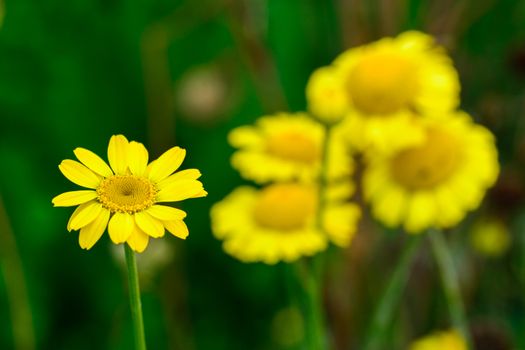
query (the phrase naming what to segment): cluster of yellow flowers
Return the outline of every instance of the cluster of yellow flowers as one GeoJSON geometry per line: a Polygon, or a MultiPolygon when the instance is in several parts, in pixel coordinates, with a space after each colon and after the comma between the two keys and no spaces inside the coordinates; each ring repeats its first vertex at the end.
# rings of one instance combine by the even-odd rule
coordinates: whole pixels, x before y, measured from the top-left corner
{"type": "Polygon", "coordinates": [[[302,256],[309,256],[324,250],[330,241],[339,246],[348,246],[355,230],[360,213],[359,207],[346,201],[353,191],[351,176],[353,165],[341,139],[343,134],[338,130],[334,130],[327,146],[328,160],[327,178],[331,181],[323,204],[320,208],[319,178],[322,168],[323,147],[326,134],[325,127],[305,113],[280,114],[259,118],[254,126],[243,126],[233,130],[229,136],[230,143],[239,150],[232,156],[232,164],[244,178],[252,180],[263,187],[240,186],[222,201],[213,206],[211,212],[212,228],[216,237],[224,240],[224,250],[244,262],[262,261],[271,265],[279,261],[291,262],[302,256]]]}
{"type": "Polygon", "coordinates": [[[408,233],[418,233],[430,227],[446,228],[456,225],[469,211],[478,207],[487,189],[495,183],[499,170],[497,151],[493,135],[485,128],[473,122],[469,114],[458,110],[460,86],[458,75],[444,49],[436,44],[431,36],[419,32],[412,31],[344,51],[331,65],[316,70],[311,76],[306,89],[308,113],[284,113],[262,117],[252,126],[239,127],[229,134],[229,143],[237,149],[232,158],[232,165],[243,177],[259,184],[262,188],[240,187],[212,208],[212,226],[215,236],[224,240],[225,251],[243,261],[262,261],[268,263],[295,260],[301,256],[314,254],[326,248],[329,241],[341,246],[348,245],[355,231],[360,211],[350,200],[354,188],[352,155],[361,153],[364,166],[361,182],[364,199],[371,207],[372,215],[388,227],[403,227],[408,233]],[[318,189],[325,143],[327,160],[327,201],[321,205],[318,189]]]}

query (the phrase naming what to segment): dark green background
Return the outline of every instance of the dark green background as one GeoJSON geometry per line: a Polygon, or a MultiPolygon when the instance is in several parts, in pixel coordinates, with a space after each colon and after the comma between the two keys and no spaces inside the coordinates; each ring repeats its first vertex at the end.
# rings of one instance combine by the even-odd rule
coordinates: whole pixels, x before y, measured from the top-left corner
{"type": "MultiPolygon", "coordinates": [[[[51,207],[52,196],[76,188],[57,171],[60,160],[73,157],[72,149],[81,146],[105,156],[109,136],[119,133],[146,144],[153,158],[175,144],[189,150],[183,168],[198,167],[209,197],[183,202],[191,235],[186,241],[165,237],[175,256],[144,285],[143,298],[148,345],[153,349],[283,349],[272,336],[270,324],[277,311],[290,305],[285,266],[268,267],[261,264],[242,264],[224,254],[209,230],[209,208],[242,181],[229,165],[230,148],[226,142],[227,132],[234,126],[248,123],[264,113],[305,109],[304,87],[312,69],[327,64],[345,48],[411,29],[427,31],[450,50],[462,82],[462,107],[497,134],[503,171],[501,179],[478,215],[499,215],[512,228],[513,244],[508,254],[497,260],[487,260],[472,252],[464,233],[474,215],[451,237],[466,294],[468,313],[474,327],[525,350],[525,285],[523,193],[525,146],[523,139],[525,96],[525,2],[508,0],[377,1],[251,0],[240,1],[94,0],[48,1],[6,0],[4,23],[0,30],[0,188],[8,222],[3,218],[1,240],[2,270],[17,271],[11,264],[18,254],[26,281],[37,349],[132,349],[132,336],[124,271],[113,257],[107,234],[88,252],[79,249],[76,232],[68,233],[65,227],[72,209],[51,207]],[[196,71],[212,72],[224,94],[204,112],[185,106],[181,90],[196,71]],[[8,241],[14,236],[16,249],[8,241]]],[[[373,224],[365,224],[351,250],[335,252],[324,293],[333,344],[340,349],[356,349],[404,237],[396,234],[382,235],[373,224]]],[[[390,349],[404,349],[410,339],[450,325],[435,270],[427,247],[422,251],[390,338],[390,349]]],[[[8,278],[0,278],[0,349],[14,349],[8,278]]],[[[200,101],[199,91],[193,92],[193,99],[200,101]]],[[[30,329],[22,333],[31,338],[30,329]]]]}

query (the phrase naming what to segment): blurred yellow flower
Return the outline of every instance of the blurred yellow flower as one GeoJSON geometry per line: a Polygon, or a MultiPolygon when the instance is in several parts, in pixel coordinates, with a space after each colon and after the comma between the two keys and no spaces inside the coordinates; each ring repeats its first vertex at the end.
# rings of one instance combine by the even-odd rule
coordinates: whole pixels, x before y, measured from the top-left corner
{"type": "Polygon", "coordinates": [[[473,226],[470,232],[470,241],[474,249],[479,253],[488,257],[499,257],[506,253],[511,244],[511,237],[508,228],[502,220],[495,218],[490,218],[488,219],[482,219],[473,226]]]}
{"type": "Polygon", "coordinates": [[[324,122],[331,124],[341,121],[345,116],[349,108],[350,99],[344,86],[344,80],[335,67],[329,66],[318,68],[311,76],[306,88],[306,95],[308,104],[308,108],[312,115],[324,122]]]}
{"type": "Polygon", "coordinates": [[[457,331],[453,330],[439,332],[419,339],[413,342],[408,350],[467,350],[467,346],[465,341],[457,331]]]}
{"type": "Polygon", "coordinates": [[[317,222],[318,195],[316,186],[296,183],[276,183],[259,190],[246,186],[237,188],[223,200],[215,204],[211,209],[212,229],[215,236],[224,241],[223,248],[229,254],[244,262],[263,262],[269,264],[274,264],[280,261],[291,262],[303,256],[311,256],[325,249],[329,240],[340,246],[345,246],[349,244],[355,232],[360,213],[359,208],[353,204],[336,201],[334,197],[328,199],[322,214],[323,230],[318,227],[317,222]]]}
{"type": "Polygon", "coordinates": [[[474,124],[467,114],[459,112],[447,116],[420,118],[417,123],[426,135],[422,142],[389,155],[378,154],[371,156],[363,180],[364,199],[371,204],[373,215],[386,225],[392,227],[403,225],[407,232],[416,233],[430,227],[450,227],[458,223],[468,211],[478,207],[487,189],[495,183],[499,170],[497,151],[493,135],[484,127],[474,124]]]}
{"type": "MultiPolygon", "coordinates": [[[[325,134],[324,127],[304,113],[298,113],[292,114],[283,113],[259,118],[254,126],[241,126],[231,131],[228,138],[231,145],[239,149],[232,156],[232,166],[241,173],[244,178],[255,181],[260,184],[272,181],[283,181],[296,180],[309,181],[317,179],[321,166],[322,145],[325,134]]],[[[353,162],[346,149],[346,144],[343,140],[343,130],[335,126],[332,131],[330,137],[328,155],[328,177],[332,179],[349,177],[353,170],[353,162]]]]}
{"type": "Polygon", "coordinates": [[[67,179],[78,185],[90,189],[66,192],[55,197],[52,201],[55,206],[65,207],[78,205],[67,225],[68,231],[80,229],[79,244],[84,249],[90,249],[100,238],[107,227],[110,238],[116,244],[126,242],[135,252],[142,252],[147,247],[150,237],[157,238],[163,236],[166,229],[175,236],[184,239],[188,236],[188,230],[182,219],[187,215],[184,211],[157,203],[179,201],[190,198],[202,197],[207,195],[201,182],[197,180],[201,174],[197,169],[188,169],[174,173],[184,161],[186,151],[178,147],[174,147],[164,153],[157,159],[148,164],[148,153],[143,144],[133,141],[129,142],[123,135],[113,135],[110,140],[108,148],[109,165],[93,152],[83,148],[76,148],[73,152],[80,162],[67,159],[61,162],[59,169],[67,179]]]}
{"type": "MultiPolygon", "coordinates": [[[[403,140],[397,133],[400,127],[408,129],[407,116],[415,111],[422,115],[433,112],[442,113],[452,111],[458,106],[460,86],[457,73],[443,48],[436,45],[431,36],[415,31],[408,31],[394,38],[385,38],[369,44],[347,50],[338,57],[330,67],[323,67],[312,76],[306,89],[309,107],[313,113],[326,118],[333,118],[346,108],[346,118],[349,124],[349,139],[355,147],[361,150],[388,145],[386,149],[391,149],[403,140]]],[[[410,134],[405,136],[411,141],[413,136],[410,134]]]]}

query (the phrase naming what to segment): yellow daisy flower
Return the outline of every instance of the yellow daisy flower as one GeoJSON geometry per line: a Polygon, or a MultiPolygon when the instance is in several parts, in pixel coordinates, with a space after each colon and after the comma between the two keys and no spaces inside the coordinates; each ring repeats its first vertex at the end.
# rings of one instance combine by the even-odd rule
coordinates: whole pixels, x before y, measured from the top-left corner
{"type": "MultiPolygon", "coordinates": [[[[408,31],[394,38],[386,38],[360,47],[349,49],[336,58],[332,66],[323,68],[312,76],[307,87],[308,104],[311,111],[327,117],[345,108],[351,134],[348,139],[361,151],[371,147],[382,147],[386,142],[389,146],[385,150],[392,149],[393,145],[388,141],[392,139],[401,142],[397,130],[410,126],[407,115],[415,111],[420,114],[435,112],[448,112],[453,110],[459,105],[459,93],[460,87],[458,77],[450,59],[441,47],[437,46],[431,36],[415,31],[408,31]]],[[[406,135],[408,142],[412,142],[412,135],[406,135]]]]}
{"type": "Polygon", "coordinates": [[[418,119],[418,123],[426,135],[422,142],[387,156],[379,154],[371,157],[363,178],[364,197],[371,205],[373,215],[386,225],[392,227],[403,225],[406,231],[416,233],[430,227],[451,227],[463,219],[467,212],[478,207],[487,189],[495,183],[499,170],[497,151],[493,135],[484,127],[474,124],[466,113],[457,112],[446,117],[430,117],[418,119]]]}
{"type": "MultiPolygon", "coordinates": [[[[273,181],[280,181],[299,180],[306,181],[315,180],[320,172],[322,147],[325,131],[324,127],[304,113],[298,113],[292,114],[283,113],[259,118],[254,126],[242,126],[232,130],[228,138],[230,144],[238,149],[233,155],[231,161],[234,168],[240,172],[243,177],[261,184],[273,181]]],[[[335,126],[332,130],[330,137],[328,154],[329,160],[328,176],[330,180],[350,176],[353,169],[353,164],[343,141],[343,130],[335,126]]]]}
{"type": "Polygon", "coordinates": [[[318,69],[311,75],[306,88],[306,95],[308,103],[308,109],[314,116],[322,121],[329,123],[336,123],[343,119],[349,109],[350,103],[350,98],[344,86],[345,82],[342,76],[334,66],[326,66],[318,69]]]}
{"type": "Polygon", "coordinates": [[[324,230],[320,230],[316,224],[317,206],[317,188],[311,185],[295,183],[276,183],[268,186],[260,190],[246,186],[237,188],[223,200],[215,204],[211,209],[212,229],[215,236],[224,241],[223,248],[229,254],[244,262],[263,262],[269,264],[274,264],[280,261],[291,262],[303,256],[311,256],[325,249],[330,240],[340,246],[347,246],[353,237],[360,214],[359,208],[354,204],[335,201],[333,196],[329,200],[322,215],[324,230]]]}
{"type": "Polygon", "coordinates": [[[445,331],[436,333],[422,338],[415,341],[411,344],[409,350],[467,350],[467,346],[465,341],[457,331],[453,330],[448,330],[450,331],[445,331]]]}
{"type": "Polygon", "coordinates": [[[133,141],[129,142],[123,135],[115,135],[109,140],[108,153],[109,165],[93,152],[83,148],[76,148],[73,152],[80,162],[68,159],[61,162],[59,169],[67,179],[78,185],[89,189],[67,192],[57,196],[51,201],[56,206],[65,207],[78,205],[67,225],[68,231],[80,229],[79,244],[84,249],[90,249],[100,238],[107,227],[110,238],[116,244],[126,242],[135,252],[142,252],[148,245],[149,237],[158,238],[164,235],[165,229],[177,237],[184,239],[188,236],[188,230],[183,220],[186,215],[184,211],[157,203],[181,201],[190,198],[202,197],[207,195],[201,182],[197,180],[201,174],[196,168],[175,172],[185,159],[185,150],[174,146],[148,165],[148,153],[143,144],[133,141]]]}
{"type": "Polygon", "coordinates": [[[485,218],[475,223],[470,232],[470,242],[472,246],[478,253],[490,258],[495,258],[503,256],[509,249],[512,241],[512,237],[508,227],[502,219],[494,217],[485,218]]]}

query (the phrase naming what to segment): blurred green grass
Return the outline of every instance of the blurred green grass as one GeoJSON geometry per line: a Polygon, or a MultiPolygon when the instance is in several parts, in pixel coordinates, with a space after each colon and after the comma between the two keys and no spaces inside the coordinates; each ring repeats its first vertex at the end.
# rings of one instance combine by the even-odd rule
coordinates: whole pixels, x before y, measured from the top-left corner
{"type": "MultiPolygon", "coordinates": [[[[282,266],[244,265],[225,255],[209,230],[208,209],[242,181],[227,163],[232,152],[225,139],[230,128],[253,121],[258,116],[284,109],[301,110],[305,108],[304,86],[312,69],[330,62],[342,49],[413,28],[431,33],[450,50],[462,82],[462,107],[496,133],[503,163],[502,181],[489,197],[483,213],[503,213],[513,228],[514,245],[508,255],[497,261],[482,261],[468,249],[466,235],[459,234],[453,238],[469,289],[468,310],[473,319],[489,320],[512,334],[516,348],[525,348],[524,276],[522,226],[524,166],[525,3],[508,0],[423,1],[419,0],[351,1],[280,0],[208,1],[51,1],[6,0],[4,24],[0,30],[0,188],[24,270],[38,349],[131,349],[132,339],[127,294],[121,269],[113,257],[107,236],[87,253],[77,246],[77,233],[67,233],[65,227],[71,210],[52,208],[51,197],[73,188],[56,168],[62,159],[72,157],[73,148],[82,146],[104,155],[110,135],[120,133],[145,143],[155,157],[174,143],[189,150],[183,168],[198,167],[210,196],[185,204],[191,236],[184,242],[171,237],[166,239],[175,252],[175,258],[158,272],[143,297],[148,344],[153,349],[280,349],[271,336],[272,317],[291,302],[286,286],[286,269],[282,266]],[[179,99],[185,78],[194,69],[204,68],[220,74],[218,84],[227,92],[200,117],[179,99]]],[[[371,234],[369,256],[361,256],[358,244],[340,257],[325,292],[336,343],[343,349],[356,347],[383,284],[385,266],[395,260],[399,238],[371,234]]],[[[415,299],[407,301],[392,332],[392,349],[401,349],[408,339],[447,324],[431,264],[423,256],[408,294],[415,299]]],[[[5,278],[0,278],[0,349],[14,348],[5,278]]],[[[190,92],[199,105],[201,91],[190,92]]]]}

